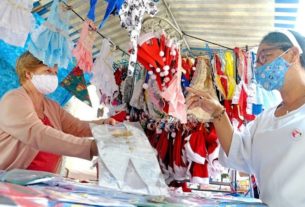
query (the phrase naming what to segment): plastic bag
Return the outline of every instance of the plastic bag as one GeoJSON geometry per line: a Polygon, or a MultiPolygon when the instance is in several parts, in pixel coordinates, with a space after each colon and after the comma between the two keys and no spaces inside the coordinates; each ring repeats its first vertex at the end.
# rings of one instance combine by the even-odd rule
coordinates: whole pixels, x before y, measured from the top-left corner
{"type": "Polygon", "coordinates": [[[148,195],[168,195],[167,185],[166,185],[157,160],[156,155],[140,125],[136,125],[126,122],[124,123],[113,126],[107,125],[92,125],[92,129],[93,135],[97,142],[99,153],[99,185],[105,187],[118,190],[125,192],[136,193],[148,195]]]}

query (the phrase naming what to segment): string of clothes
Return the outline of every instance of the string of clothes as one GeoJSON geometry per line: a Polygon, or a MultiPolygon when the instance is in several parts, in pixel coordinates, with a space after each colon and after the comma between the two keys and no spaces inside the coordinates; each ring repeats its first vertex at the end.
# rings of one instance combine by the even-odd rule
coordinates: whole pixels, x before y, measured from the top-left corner
{"type": "MultiPolygon", "coordinates": [[[[33,27],[33,18],[31,13],[38,12],[48,6],[51,5],[50,13],[48,19],[50,20],[58,15],[62,19],[69,19],[71,11],[80,19],[85,22],[86,20],[77,12],[73,8],[67,4],[65,0],[56,0],[47,4],[43,6],[38,6],[33,9],[33,2],[30,0],[24,0],[24,1],[17,3],[10,1],[4,1],[5,5],[0,6],[3,8],[3,12],[9,14],[3,16],[8,19],[2,19],[0,25],[1,29],[0,38],[9,44],[23,47],[28,36],[30,34],[33,27]],[[14,24],[4,24],[9,20],[14,19],[14,24]],[[13,13],[9,11],[14,11],[14,13],[19,13],[18,17],[12,17],[13,13]],[[60,3],[65,5],[64,9],[60,6],[61,7],[56,6],[60,3]]],[[[107,20],[111,14],[119,15],[121,8],[125,8],[128,3],[131,8],[130,2],[126,1],[112,1],[108,4],[105,15],[101,23],[99,28],[102,28],[107,20]]],[[[96,27],[89,24],[90,28],[96,31],[96,33],[109,41],[111,45],[124,54],[129,56],[130,54],[117,45],[112,41],[97,30],[96,27]]],[[[87,16],[88,19],[95,21],[95,8],[98,0],[90,0],[90,7],[87,16]]],[[[64,35],[68,35],[68,31],[61,28],[60,25],[56,24],[56,21],[50,22],[55,24],[45,24],[55,30],[55,33],[63,34],[64,35]]],[[[182,31],[183,35],[215,45],[217,45],[223,48],[227,47],[217,43],[207,40],[193,36],[182,31]]],[[[154,5],[150,7],[153,7],[155,11],[156,9],[154,5]]],[[[156,13],[156,11],[152,12],[152,13],[156,13]]],[[[149,5],[151,2],[148,2],[149,5]]],[[[46,43],[50,43],[49,41],[46,43]]]]}

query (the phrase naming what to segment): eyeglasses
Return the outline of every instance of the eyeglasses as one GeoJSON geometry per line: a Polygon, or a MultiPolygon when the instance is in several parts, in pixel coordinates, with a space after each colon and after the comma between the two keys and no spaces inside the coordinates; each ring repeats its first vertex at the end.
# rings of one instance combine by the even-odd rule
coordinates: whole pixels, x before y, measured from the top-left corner
{"type": "Polygon", "coordinates": [[[282,47],[280,46],[276,46],[274,47],[266,48],[260,51],[261,52],[257,55],[256,60],[256,64],[264,65],[267,61],[268,56],[272,55],[272,53],[270,53],[270,51],[278,49],[282,49],[282,47]]]}

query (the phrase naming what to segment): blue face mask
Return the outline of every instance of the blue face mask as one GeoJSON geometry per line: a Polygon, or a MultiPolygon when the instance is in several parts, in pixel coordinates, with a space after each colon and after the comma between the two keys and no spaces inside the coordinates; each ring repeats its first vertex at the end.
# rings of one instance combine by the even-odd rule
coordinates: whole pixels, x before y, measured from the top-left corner
{"type": "MultiPolygon", "coordinates": [[[[271,62],[267,64],[265,64],[255,69],[255,76],[257,83],[259,83],[265,89],[269,91],[276,89],[278,90],[282,88],[284,84],[284,81],[286,73],[291,65],[284,59],[281,55],[271,62]]],[[[287,51],[283,53],[284,55],[287,51]]]]}

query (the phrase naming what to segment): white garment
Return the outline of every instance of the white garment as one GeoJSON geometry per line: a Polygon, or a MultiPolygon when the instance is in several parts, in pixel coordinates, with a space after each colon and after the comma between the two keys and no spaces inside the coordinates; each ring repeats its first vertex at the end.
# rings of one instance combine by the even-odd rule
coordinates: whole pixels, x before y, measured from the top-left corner
{"type": "Polygon", "coordinates": [[[129,62],[128,69],[128,76],[132,76],[134,72],[136,61],[137,63],[137,54],[138,48],[137,46],[142,24],[142,20],[144,16],[145,13],[149,13],[152,17],[153,16],[158,12],[157,7],[153,1],[151,0],[125,0],[124,4],[123,4],[121,10],[120,8],[119,14],[121,22],[121,26],[126,29],[129,32],[131,44],[131,49],[129,62]]]}
{"type": "Polygon", "coordinates": [[[127,192],[152,195],[168,195],[167,186],[166,185],[158,163],[156,155],[147,138],[140,125],[135,123],[129,123],[125,122],[124,124],[118,124],[114,126],[104,125],[92,125],[92,130],[94,137],[97,141],[99,153],[99,185],[105,187],[122,191],[127,192]],[[125,132],[132,132],[129,135],[125,132]]]}
{"type": "Polygon", "coordinates": [[[228,158],[221,149],[219,157],[221,162],[224,166],[236,169],[241,171],[255,174],[261,194],[260,197],[264,203],[271,207],[296,207],[305,205],[305,184],[304,180],[305,172],[305,167],[304,163],[305,155],[305,103],[302,107],[283,116],[275,118],[274,114],[276,106],[264,112],[255,120],[246,127],[243,132],[234,132],[228,158]]]}
{"type": "Polygon", "coordinates": [[[116,84],[113,69],[113,64],[114,60],[112,55],[109,41],[107,39],[103,39],[101,48],[100,53],[96,60],[92,69],[93,76],[92,79],[92,84],[95,85],[100,92],[104,94],[112,100],[115,91],[118,91],[118,87],[116,84]]]}
{"type": "Polygon", "coordinates": [[[7,43],[15,46],[24,47],[26,41],[29,33],[34,25],[35,21],[31,13],[33,6],[33,0],[2,0],[0,6],[0,38],[7,43]]]}

